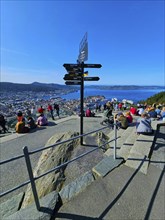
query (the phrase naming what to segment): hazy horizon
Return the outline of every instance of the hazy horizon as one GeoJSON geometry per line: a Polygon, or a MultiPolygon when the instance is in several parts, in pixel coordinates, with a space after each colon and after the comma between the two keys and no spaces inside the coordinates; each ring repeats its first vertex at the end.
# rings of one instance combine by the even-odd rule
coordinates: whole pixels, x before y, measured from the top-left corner
{"type": "MultiPolygon", "coordinates": [[[[165,89],[165,85],[155,85],[157,84],[149,85],[144,85],[130,84],[94,84],[96,85],[90,84],[86,85],[86,84],[83,86],[144,86],[149,87],[151,86],[164,87],[165,89]]],[[[24,82],[25,83],[21,82],[22,83],[16,82],[8,82],[4,81],[4,82],[1,81],[0,83],[6,83],[21,84],[27,84],[27,85],[35,83],[48,84],[52,84],[65,85],[65,83],[63,84],[55,83],[51,82],[53,83],[47,83],[35,81],[35,82],[28,83],[24,82]]]]}

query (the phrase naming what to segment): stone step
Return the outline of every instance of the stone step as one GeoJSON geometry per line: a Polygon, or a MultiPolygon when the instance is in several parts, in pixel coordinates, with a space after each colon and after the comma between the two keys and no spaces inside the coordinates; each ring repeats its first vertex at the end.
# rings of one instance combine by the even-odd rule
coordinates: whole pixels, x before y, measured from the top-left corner
{"type": "Polygon", "coordinates": [[[134,133],[131,134],[121,148],[118,153],[118,156],[123,157],[126,161],[125,165],[135,169],[139,169],[142,173],[147,174],[147,171],[149,162],[149,158],[148,158],[154,139],[155,134],[157,129],[157,125],[161,123],[160,122],[156,120],[153,120],[151,123],[152,127],[154,130],[154,134],[150,135],[137,135],[136,132],[136,128],[134,129],[134,133]],[[127,148],[123,146],[127,144],[127,148]],[[132,145],[133,146],[129,145],[130,142],[132,145]]]}
{"type": "Polygon", "coordinates": [[[140,134],[132,147],[130,151],[130,153],[125,164],[126,165],[130,167],[135,169],[139,169],[142,173],[147,174],[148,165],[149,163],[149,159],[148,157],[153,143],[155,132],[151,135],[144,135],[140,134]]]}
{"type": "Polygon", "coordinates": [[[135,129],[135,126],[134,125],[127,128],[127,129],[123,131],[121,138],[117,141],[117,145],[120,149],[123,144],[124,142],[125,144],[126,139],[129,137],[132,132],[133,129],[135,129]]]}
{"type": "Polygon", "coordinates": [[[130,130],[130,134],[125,141],[121,147],[117,152],[117,156],[124,158],[126,161],[127,159],[131,149],[135,142],[138,136],[136,132],[136,128],[134,127],[133,127],[131,132],[130,130]]]}
{"type": "MultiPolygon", "coordinates": [[[[134,126],[131,126],[126,129],[127,130],[119,129],[117,132],[117,147],[116,151],[119,151],[121,147],[126,140],[135,128],[134,126]]],[[[112,147],[106,151],[105,154],[107,156],[113,155],[113,147],[112,147]]],[[[111,137],[113,140],[115,136],[114,131],[111,137]]],[[[111,146],[114,146],[114,141],[112,145],[111,143],[111,146]]]]}
{"type": "Polygon", "coordinates": [[[115,168],[119,166],[123,161],[123,159],[116,159],[114,160],[113,156],[108,156],[110,157],[106,156],[108,157],[103,158],[96,166],[92,168],[93,175],[94,175],[96,179],[100,177],[104,177],[106,175],[115,168]]]}

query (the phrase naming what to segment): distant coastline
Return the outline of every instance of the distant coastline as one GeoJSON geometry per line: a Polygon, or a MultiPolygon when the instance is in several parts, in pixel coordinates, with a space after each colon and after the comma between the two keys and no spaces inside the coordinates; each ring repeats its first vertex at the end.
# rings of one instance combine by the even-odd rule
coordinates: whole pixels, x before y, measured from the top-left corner
{"type": "Polygon", "coordinates": [[[114,86],[110,85],[92,85],[90,86],[84,86],[88,88],[93,88],[103,90],[146,90],[144,89],[149,90],[155,90],[153,89],[158,90],[156,89],[162,90],[160,89],[165,90],[165,86],[160,86],[154,85],[148,86],[132,85],[112,85],[114,86]]]}
{"type": "MultiPolygon", "coordinates": [[[[69,86],[60,84],[50,83],[44,83],[34,82],[30,84],[13,83],[9,82],[0,82],[0,90],[1,92],[6,91],[26,91],[45,92],[57,90],[55,91],[59,93],[62,92],[62,93],[67,91],[67,93],[74,92],[80,89],[80,86],[69,86]]],[[[133,85],[85,85],[85,88],[90,88],[102,90],[155,90],[165,90],[165,86],[161,86],[153,85],[149,86],[133,85]]]]}
{"type": "MultiPolygon", "coordinates": [[[[121,89],[104,89],[89,87],[85,87],[84,92],[84,97],[99,95],[104,96],[106,100],[110,100],[114,98],[118,100],[118,101],[122,101],[124,99],[131,100],[135,103],[139,102],[140,101],[145,100],[150,97],[160,92],[164,91],[164,90],[160,88],[161,89],[129,89],[125,90],[121,89]]],[[[80,97],[80,91],[78,91],[76,92],[70,93],[60,96],[64,99],[68,100],[75,99],[79,99],[80,97]]]]}

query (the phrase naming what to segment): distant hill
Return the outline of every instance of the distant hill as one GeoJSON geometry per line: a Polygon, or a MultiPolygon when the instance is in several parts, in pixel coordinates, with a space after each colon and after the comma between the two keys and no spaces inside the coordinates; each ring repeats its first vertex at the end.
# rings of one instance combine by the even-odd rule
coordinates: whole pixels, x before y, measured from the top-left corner
{"type": "Polygon", "coordinates": [[[27,91],[42,92],[59,90],[66,91],[75,91],[76,89],[76,88],[64,85],[57,84],[51,83],[44,83],[34,82],[30,84],[11,83],[9,82],[0,82],[0,91],[27,91]]]}
{"type": "Polygon", "coordinates": [[[161,92],[159,93],[154,95],[145,100],[140,101],[140,103],[145,103],[150,104],[150,105],[155,103],[156,104],[165,104],[165,92],[161,92]]]}
{"type": "Polygon", "coordinates": [[[158,86],[154,85],[150,86],[146,86],[130,85],[88,85],[90,86],[85,86],[89,88],[89,87],[91,88],[105,90],[136,90],[151,89],[149,90],[156,89],[160,89],[164,90],[165,88],[164,86],[158,86]]]}
{"type": "MultiPolygon", "coordinates": [[[[76,91],[80,89],[80,87],[78,86],[71,86],[63,85],[52,83],[44,83],[34,82],[30,84],[25,84],[6,82],[0,82],[0,91],[26,91],[43,92],[59,90],[64,91],[76,91]]],[[[109,85],[111,86],[105,85],[85,85],[85,88],[90,88],[106,90],[133,90],[152,89],[160,89],[164,90],[165,88],[162,86],[146,86],[128,85],[109,85]]]]}

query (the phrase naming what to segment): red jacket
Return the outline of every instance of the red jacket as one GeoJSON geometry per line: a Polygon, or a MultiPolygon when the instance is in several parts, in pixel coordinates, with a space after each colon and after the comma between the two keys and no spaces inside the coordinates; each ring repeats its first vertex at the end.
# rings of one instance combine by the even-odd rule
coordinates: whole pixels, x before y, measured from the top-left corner
{"type": "Polygon", "coordinates": [[[86,117],[91,117],[91,111],[92,110],[88,109],[86,111],[86,117]]]}
{"type": "Polygon", "coordinates": [[[137,109],[135,107],[131,107],[130,110],[131,114],[136,115],[137,113],[137,109]]]}
{"type": "Polygon", "coordinates": [[[39,109],[38,107],[38,113],[42,114],[43,112],[44,114],[44,110],[41,106],[39,109]]]}
{"type": "Polygon", "coordinates": [[[47,111],[52,111],[53,109],[51,105],[48,105],[47,109],[49,110],[47,111]]]}

